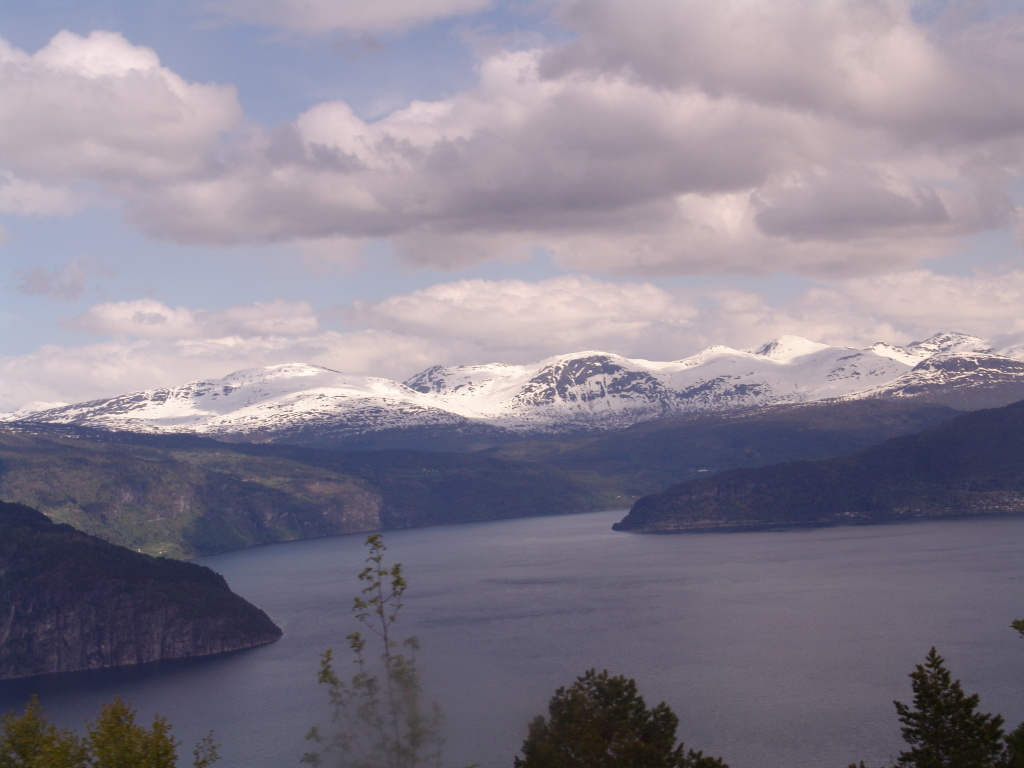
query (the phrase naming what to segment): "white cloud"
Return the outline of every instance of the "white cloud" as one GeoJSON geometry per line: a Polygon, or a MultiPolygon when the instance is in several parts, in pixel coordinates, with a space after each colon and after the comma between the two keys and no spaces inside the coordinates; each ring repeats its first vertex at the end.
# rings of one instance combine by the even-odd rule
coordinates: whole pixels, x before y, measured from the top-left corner
{"type": "Polygon", "coordinates": [[[161,181],[203,171],[216,155],[222,134],[238,126],[242,116],[233,86],[191,84],[161,65],[154,50],[132,44],[116,33],[98,31],[84,37],[65,31],[56,35],[46,46],[31,56],[0,39],[0,164],[26,181],[61,182],[78,179],[110,183],[120,181],[161,181]]]}
{"type": "Polygon", "coordinates": [[[182,307],[172,308],[152,299],[140,299],[95,305],[69,323],[73,327],[97,335],[110,335],[123,338],[180,340],[185,339],[235,337],[241,338],[291,336],[316,333],[319,324],[312,306],[304,301],[277,301],[232,307],[218,311],[193,311],[182,307]]]}
{"type": "Polygon", "coordinates": [[[563,19],[581,33],[577,40],[547,57],[544,71],[555,77],[574,71],[617,73],[666,89],[695,88],[710,94],[733,96],[767,105],[829,115],[843,121],[893,131],[911,141],[946,142],[1019,135],[1024,106],[1014,85],[1024,63],[1019,55],[1024,29],[1019,16],[962,27],[928,28],[914,21],[908,0],[837,1],[794,0],[766,3],[755,0],[652,0],[639,5],[607,0],[564,0],[558,9],[563,19]]]}
{"type": "Polygon", "coordinates": [[[97,305],[75,321],[81,330],[112,336],[113,340],[68,347],[49,345],[23,356],[0,358],[0,411],[14,409],[31,400],[76,401],[224,375],[234,370],[290,362],[308,362],[355,374],[375,375],[402,380],[434,364],[527,363],[558,353],[595,349],[651,360],[680,359],[714,343],[747,349],[783,334],[795,334],[826,343],[864,348],[879,340],[901,343],[923,339],[940,330],[955,330],[990,338],[998,345],[1024,342],[1024,270],[989,276],[945,276],[925,270],[910,270],[889,275],[816,283],[792,299],[772,302],[753,290],[724,283],[699,289],[682,286],[670,290],[643,283],[613,283],[573,275],[538,282],[465,280],[342,309],[354,330],[324,330],[316,312],[304,302],[269,302],[213,311],[172,308],[150,299],[97,305]]]}
{"type": "Polygon", "coordinates": [[[0,214],[19,216],[67,216],[77,213],[90,205],[100,202],[95,192],[61,185],[46,184],[38,181],[21,179],[9,171],[0,170],[0,214]]]}
{"type": "MultiPolygon", "coordinates": [[[[74,183],[124,201],[130,219],[152,236],[193,244],[298,243],[345,261],[365,242],[387,240],[409,264],[453,269],[545,248],[568,270],[639,276],[788,271],[832,280],[912,268],[928,258],[948,254],[970,234],[1013,226],[1018,213],[1009,190],[1024,174],[1024,14],[964,27],[922,26],[902,0],[722,0],[652,0],[636,6],[611,0],[567,1],[555,7],[578,38],[561,46],[489,53],[480,63],[475,87],[433,102],[418,101],[371,122],[340,100],[316,104],[288,124],[241,127],[241,111],[231,87],[190,83],[161,65],[155,52],[107,31],[81,37],[65,31],[34,55],[0,44],[0,163],[25,192],[0,199],[18,211],[58,211],[65,204],[52,191],[74,183]]],[[[329,29],[371,27],[380,12],[408,22],[470,11],[455,0],[393,4],[239,2],[231,7],[259,21],[329,29]]]]}
{"type": "Polygon", "coordinates": [[[476,13],[491,4],[489,0],[357,0],[206,0],[205,5],[210,11],[239,23],[252,24],[314,35],[336,31],[355,32],[399,32],[411,27],[447,17],[476,13]]]}
{"type": "Polygon", "coordinates": [[[373,327],[445,341],[457,341],[467,347],[499,356],[513,355],[517,361],[528,361],[535,355],[593,348],[644,350],[670,347],[686,334],[697,311],[692,305],[679,302],[674,295],[653,285],[636,283],[615,284],[578,276],[566,276],[540,282],[468,280],[437,285],[405,295],[394,296],[374,304],[357,303],[353,316],[373,327]]]}
{"type": "Polygon", "coordinates": [[[370,123],[341,101],[317,104],[288,125],[237,142],[222,172],[140,190],[132,214],[151,233],[185,242],[292,241],[389,239],[408,262],[451,269],[543,246],[570,268],[642,275],[789,270],[822,277],[866,274],[948,253],[965,234],[1010,226],[1015,215],[1007,184],[1024,173],[1024,107],[1017,88],[1024,66],[977,49],[939,43],[898,5],[784,2],[770,6],[736,0],[725,4],[651,2],[635,14],[622,3],[570,5],[566,17],[582,28],[580,41],[558,50],[501,51],[481,61],[477,87],[436,102],[417,102],[370,123]],[[692,36],[703,19],[709,19],[715,45],[680,46],[671,36],[650,48],[670,71],[647,72],[641,41],[662,28],[692,36]],[[950,105],[943,84],[973,94],[977,113],[968,119],[950,105]],[[780,61],[760,56],[748,38],[758,34],[791,51],[780,61]],[[821,34],[809,42],[800,36],[810,30],[821,34]]]}

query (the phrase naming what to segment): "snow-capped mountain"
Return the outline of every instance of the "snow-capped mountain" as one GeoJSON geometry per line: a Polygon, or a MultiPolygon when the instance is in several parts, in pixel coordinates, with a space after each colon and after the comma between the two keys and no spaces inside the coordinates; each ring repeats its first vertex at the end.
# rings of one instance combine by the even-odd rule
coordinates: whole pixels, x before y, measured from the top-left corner
{"type": "Polygon", "coordinates": [[[918,397],[971,408],[1024,399],[1024,356],[1012,349],[997,354],[980,338],[958,334],[940,334],[902,347],[880,342],[867,349],[835,347],[788,335],[747,351],[716,345],[686,359],[664,362],[630,359],[597,350],[557,356],[529,365],[434,366],[402,383],[379,378],[352,376],[318,366],[291,364],[240,371],[220,379],[196,381],[178,387],[137,392],[109,399],[10,414],[8,422],[66,424],[140,432],[196,433],[232,439],[310,442],[395,430],[431,429],[499,431],[508,434],[550,433],[611,429],[664,417],[836,399],[918,397]]]}

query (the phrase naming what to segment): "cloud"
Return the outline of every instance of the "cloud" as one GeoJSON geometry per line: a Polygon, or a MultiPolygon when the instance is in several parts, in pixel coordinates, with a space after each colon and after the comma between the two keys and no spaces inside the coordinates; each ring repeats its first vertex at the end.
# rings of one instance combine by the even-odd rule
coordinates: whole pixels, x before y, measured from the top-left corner
{"type": "Polygon", "coordinates": [[[233,86],[191,84],[161,65],[156,53],[148,48],[132,45],[118,33],[98,31],[84,37],[65,31],[56,35],[45,47],[31,55],[0,41],[0,164],[27,181],[65,183],[72,180],[112,183],[125,180],[157,182],[202,172],[215,157],[222,134],[239,126],[242,115],[233,86]]]}
{"type": "Polygon", "coordinates": [[[33,180],[22,179],[8,171],[0,170],[0,214],[19,216],[67,216],[77,213],[92,204],[101,203],[94,191],[78,189],[64,185],[52,185],[33,180]]]}
{"type": "Polygon", "coordinates": [[[14,274],[17,280],[15,290],[24,295],[47,295],[62,301],[69,301],[79,298],[83,293],[90,278],[98,276],[107,276],[111,273],[109,268],[86,257],[78,257],[59,268],[50,271],[38,265],[25,270],[14,269],[14,274]]]}
{"type": "Polygon", "coordinates": [[[669,289],[643,283],[618,283],[571,275],[538,282],[465,280],[341,308],[350,330],[324,330],[321,314],[303,302],[258,303],[214,311],[170,307],[152,300],[99,304],[74,321],[79,330],[113,338],[77,346],[48,345],[25,355],[0,359],[0,411],[14,409],[29,401],[75,401],[223,376],[235,370],[289,362],[307,362],[346,372],[403,380],[434,364],[529,363],[560,353],[596,349],[649,360],[680,359],[715,343],[747,349],[787,333],[827,343],[862,348],[880,340],[901,343],[924,339],[940,330],[956,330],[989,338],[998,346],[1024,343],[1024,270],[989,276],[954,276],[918,269],[887,275],[814,283],[796,297],[774,302],[753,290],[724,282],[698,288],[682,285],[669,289]]]}
{"type": "MultiPolygon", "coordinates": [[[[755,0],[653,0],[638,7],[610,0],[566,1],[554,6],[576,39],[562,45],[492,52],[480,61],[476,86],[437,101],[416,101],[377,120],[363,119],[343,100],[316,104],[287,124],[239,128],[240,114],[231,88],[188,83],[159,65],[156,54],[109,32],[82,38],[64,32],[33,57],[4,47],[1,87],[12,94],[11,119],[0,121],[0,163],[33,184],[90,183],[125,202],[129,219],[152,236],[187,244],[309,243],[317,252],[341,243],[349,256],[366,242],[386,240],[408,264],[454,269],[545,248],[565,269],[649,278],[667,275],[792,272],[829,280],[915,267],[926,258],[948,255],[971,234],[1013,226],[1020,213],[1009,191],[1024,173],[1024,55],[1024,14],[966,25],[924,26],[901,0],[780,0],[769,5],[755,0]],[[29,100],[29,82],[42,83],[45,99],[29,100]],[[70,103],[76,118],[62,123],[54,115],[70,103]]],[[[374,4],[246,4],[247,13],[279,15],[316,28],[369,25],[374,4]]],[[[461,6],[443,3],[381,6],[406,19],[460,12],[461,6]]]]}
{"type": "Polygon", "coordinates": [[[305,301],[277,301],[230,307],[221,311],[191,310],[182,307],[172,308],[152,299],[140,299],[95,305],[68,324],[72,327],[97,335],[110,335],[123,338],[144,339],[187,339],[232,337],[247,338],[303,335],[318,331],[318,320],[312,307],[305,301]]]}
{"type": "Polygon", "coordinates": [[[480,11],[490,5],[490,0],[376,0],[370,3],[363,0],[206,0],[205,7],[219,16],[240,23],[276,28],[304,34],[317,35],[336,31],[355,32],[398,32],[442,18],[472,14],[480,11]]]}
{"type": "Polygon", "coordinates": [[[373,304],[357,302],[352,317],[373,327],[440,340],[453,340],[498,356],[513,355],[518,362],[528,361],[542,349],[551,353],[589,348],[650,349],[669,347],[687,332],[697,310],[691,305],[679,302],[671,293],[649,284],[632,283],[614,284],[580,276],[566,276],[540,282],[469,280],[437,285],[405,295],[394,296],[373,304]]]}
{"type": "Polygon", "coordinates": [[[708,94],[825,115],[847,122],[893,132],[907,140],[940,143],[1019,136],[1024,104],[1013,84],[1024,64],[1019,54],[1024,37],[1020,16],[942,29],[920,25],[911,15],[912,3],[901,0],[821,3],[814,0],[785,0],[768,4],[754,0],[725,0],[713,4],[695,0],[653,0],[637,7],[612,0],[565,0],[558,8],[563,21],[579,31],[579,39],[547,56],[542,70],[550,77],[563,77],[572,72],[615,73],[664,89],[695,88],[708,94]]]}

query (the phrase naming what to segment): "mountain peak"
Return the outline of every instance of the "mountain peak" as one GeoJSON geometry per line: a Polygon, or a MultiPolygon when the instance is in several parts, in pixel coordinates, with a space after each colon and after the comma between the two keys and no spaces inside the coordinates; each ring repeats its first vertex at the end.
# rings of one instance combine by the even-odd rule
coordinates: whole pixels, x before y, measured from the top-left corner
{"type": "Polygon", "coordinates": [[[981,338],[974,336],[957,332],[939,332],[923,341],[916,341],[906,346],[910,349],[918,349],[929,354],[957,352],[990,352],[991,350],[981,338]]]}
{"type": "Polygon", "coordinates": [[[364,435],[385,430],[466,428],[527,433],[611,429],[663,417],[754,408],[777,404],[871,397],[946,397],[946,390],[962,392],[973,387],[972,402],[1007,402],[1024,397],[1024,355],[995,358],[980,338],[957,333],[942,333],[904,347],[879,342],[868,350],[831,346],[789,334],[747,351],[718,345],[676,362],[653,362],[592,349],[553,356],[531,364],[433,366],[402,383],[364,375],[350,375],[317,365],[291,363],[237,371],[221,379],[195,381],[178,387],[140,392],[68,406],[0,416],[3,422],[66,424],[147,432],[187,432],[240,439],[292,439],[307,432],[322,442],[332,435],[364,435]]]}
{"type": "Polygon", "coordinates": [[[783,335],[767,343],[749,351],[753,354],[768,358],[777,362],[789,362],[800,357],[830,348],[827,344],[814,342],[802,337],[791,335],[783,335]]]}

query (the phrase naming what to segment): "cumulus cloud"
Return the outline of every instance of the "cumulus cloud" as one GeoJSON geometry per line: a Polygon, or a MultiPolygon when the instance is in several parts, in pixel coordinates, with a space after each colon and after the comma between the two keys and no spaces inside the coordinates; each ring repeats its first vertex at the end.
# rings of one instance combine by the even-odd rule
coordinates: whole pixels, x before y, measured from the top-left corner
{"type": "Polygon", "coordinates": [[[471,14],[486,8],[491,0],[376,0],[370,3],[363,0],[206,0],[205,5],[213,13],[236,22],[283,29],[294,32],[317,35],[335,31],[356,32],[399,32],[411,27],[447,17],[471,14]]]}
{"type": "Polygon", "coordinates": [[[49,184],[34,180],[21,179],[9,171],[0,170],[0,214],[19,216],[69,216],[93,204],[101,202],[94,191],[79,189],[60,184],[49,184]]]}
{"type": "Polygon", "coordinates": [[[692,305],[680,302],[671,293],[650,284],[633,283],[615,284],[579,276],[567,276],[539,282],[468,280],[438,285],[408,294],[390,297],[374,304],[357,303],[352,314],[358,320],[380,328],[442,340],[456,340],[496,354],[514,355],[519,363],[542,350],[553,352],[590,348],[631,349],[668,348],[686,332],[697,311],[692,305]]]}
{"type": "MultiPolygon", "coordinates": [[[[962,34],[950,43],[915,22],[900,2],[763,4],[734,0],[722,4],[651,2],[639,9],[616,2],[566,3],[562,17],[581,31],[578,40],[558,49],[497,52],[481,62],[477,87],[444,100],[411,104],[377,121],[364,121],[340,100],[316,105],[287,126],[247,138],[221,173],[147,190],[133,210],[138,222],[156,235],[187,241],[389,238],[408,262],[454,268],[542,246],[569,267],[645,275],[784,270],[839,277],[944,254],[962,235],[1011,224],[1016,212],[1006,185],[1024,170],[1024,102],[1016,85],[1024,65],[993,46],[990,55],[962,34]]],[[[1012,24],[1004,36],[1017,40],[1012,24]]]]}
{"type": "MultiPolygon", "coordinates": [[[[342,100],[316,104],[288,124],[235,131],[240,118],[233,91],[219,86],[190,84],[159,65],[156,54],[109,32],[82,38],[64,32],[36,55],[0,48],[1,100],[0,161],[24,179],[44,184],[86,179],[126,201],[130,218],[151,235],[184,243],[228,245],[246,242],[345,244],[348,256],[364,242],[387,240],[409,264],[454,269],[543,247],[566,269],[648,277],[678,274],[790,271],[821,278],[840,278],[914,267],[928,257],[945,255],[971,233],[1012,226],[1019,216],[1010,189],[1024,172],[1024,14],[967,25],[927,26],[914,19],[904,0],[837,1],[653,0],[638,6],[610,0],[566,0],[554,6],[576,39],[544,48],[493,51],[480,61],[476,86],[435,102],[416,101],[377,120],[364,119],[342,100]],[[42,100],[29,99],[29,82],[44,83],[42,100]],[[53,119],[71,103],[73,120],[53,119]]],[[[377,4],[238,2],[229,6],[258,18],[293,18],[311,28],[372,27],[377,4]]],[[[381,5],[407,22],[466,10],[453,0],[381,5]]]]}
{"type": "Polygon", "coordinates": [[[12,410],[31,400],[76,401],[224,375],[234,370],[290,362],[313,363],[349,373],[382,376],[401,381],[434,364],[529,363],[559,353],[596,349],[651,360],[680,359],[715,343],[746,349],[787,333],[827,343],[862,348],[880,340],[901,343],[924,339],[940,330],[955,330],[987,337],[999,346],[1024,342],[1024,324],[1019,309],[1024,303],[1024,270],[989,276],[954,276],[918,269],[886,275],[816,283],[792,298],[775,302],[751,289],[725,283],[697,288],[682,285],[669,289],[643,283],[618,283],[579,276],[565,276],[539,282],[465,280],[343,308],[348,330],[326,330],[317,312],[303,302],[258,303],[214,311],[172,308],[150,299],[97,305],[74,321],[79,329],[112,339],[70,347],[48,345],[23,356],[0,358],[0,411],[12,410]]]}
{"type": "Polygon", "coordinates": [[[236,337],[244,338],[300,335],[314,333],[320,324],[311,305],[304,301],[277,301],[230,307],[221,311],[191,310],[181,307],[171,308],[153,298],[96,304],[69,324],[73,327],[97,335],[110,335],[124,338],[145,339],[186,339],[236,337]]]}
{"type": "Polygon", "coordinates": [[[162,65],[153,49],[133,45],[118,33],[97,31],[83,37],[64,30],[33,55],[0,40],[0,164],[26,180],[55,182],[82,179],[97,182],[165,180],[201,172],[215,155],[221,135],[239,125],[242,115],[233,86],[189,83],[162,65]]]}
{"type": "Polygon", "coordinates": [[[911,3],[903,0],[822,3],[815,0],[789,0],[767,4],[756,0],[725,0],[711,4],[697,0],[654,0],[638,7],[611,0],[565,0],[558,8],[563,19],[581,34],[576,41],[548,55],[543,71],[554,78],[576,71],[620,74],[664,89],[695,88],[710,94],[737,97],[762,104],[830,115],[841,120],[893,131],[907,140],[944,142],[1019,135],[1024,105],[1008,76],[1023,63],[1014,49],[1024,44],[1024,30],[1019,19],[944,29],[944,35],[913,20],[911,3]]]}

